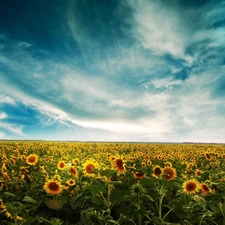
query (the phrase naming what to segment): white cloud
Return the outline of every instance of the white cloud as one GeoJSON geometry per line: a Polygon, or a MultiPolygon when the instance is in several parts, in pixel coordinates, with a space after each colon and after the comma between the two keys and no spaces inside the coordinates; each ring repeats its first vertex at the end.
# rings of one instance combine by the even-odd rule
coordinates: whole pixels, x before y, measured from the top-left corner
{"type": "Polygon", "coordinates": [[[18,46],[22,48],[27,48],[32,46],[30,43],[22,41],[20,41],[19,43],[18,41],[18,46]]]}
{"type": "Polygon", "coordinates": [[[22,136],[24,136],[22,129],[23,129],[23,126],[19,126],[11,124],[0,122],[0,127],[9,131],[15,134],[22,136]]]}
{"type": "Polygon", "coordinates": [[[15,105],[15,103],[14,99],[13,99],[10,97],[5,95],[1,95],[0,93],[0,103],[5,103],[15,105]]]}
{"type": "Polygon", "coordinates": [[[0,133],[0,138],[4,138],[5,137],[5,133],[1,132],[0,133]]]}
{"type": "Polygon", "coordinates": [[[8,117],[7,116],[4,112],[2,113],[0,113],[0,119],[4,119],[8,117]]]}
{"type": "Polygon", "coordinates": [[[154,85],[155,88],[160,88],[164,87],[165,88],[169,88],[170,86],[177,85],[181,84],[181,81],[179,80],[173,80],[173,79],[169,77],[167,78],[159,79],[155,79],[151,81],[151,84],[154,85]]]}
{"type": "Polygon", "coordinates": [[[189,37],[187,29],[182,18],[173,8],[169,8],[164,5],[162,5],[160,1],[143,1],[138,1],[138,5],[133,3],[133,4],[137,26],[135,26],[136,37],[140,42],[144,48],[152,50],[156,55],[162,55],[166,53],[169,53],[176,57],[184,59],[189,63],[192,63],[192,58],[185,55],[184,51],[187,44],[187,38],[189,37]]]}

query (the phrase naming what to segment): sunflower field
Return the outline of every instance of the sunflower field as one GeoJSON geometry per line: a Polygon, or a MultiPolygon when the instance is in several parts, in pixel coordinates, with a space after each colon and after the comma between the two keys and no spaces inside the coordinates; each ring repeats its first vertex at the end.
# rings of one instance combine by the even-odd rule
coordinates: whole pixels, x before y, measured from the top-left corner
{"type": "Polygon", "coordinates": [[[164,224],[185,225],[225,225],[225,145],[221,144],[158,144],[136,143],[101,143],[24,141],[0,141],[0,225],[22,224],[83,225],[108,225],[119,224],[130,225],[164,224]]]}

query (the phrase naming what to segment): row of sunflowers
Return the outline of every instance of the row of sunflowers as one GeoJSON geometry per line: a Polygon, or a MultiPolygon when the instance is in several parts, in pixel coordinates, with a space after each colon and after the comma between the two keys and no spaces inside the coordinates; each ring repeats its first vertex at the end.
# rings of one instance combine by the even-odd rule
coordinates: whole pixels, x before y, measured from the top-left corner
{"type": "Polygon", "coordinates": [[[97,225],[122,224],[126,225],[161,224],[175,224],[194,225],[209,224],[225,225],[225,145],[221,144],[158,144],[136,143],[94,143],[72,142],[16,141],[0,141],[0,170],[0,224],[15,224],[90,225],[97,225]]]}

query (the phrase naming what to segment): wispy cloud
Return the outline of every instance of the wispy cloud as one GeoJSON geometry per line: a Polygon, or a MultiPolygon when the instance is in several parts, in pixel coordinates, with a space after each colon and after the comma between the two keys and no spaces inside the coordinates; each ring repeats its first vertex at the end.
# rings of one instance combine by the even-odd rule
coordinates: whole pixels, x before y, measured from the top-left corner
{"type": "Polygon", "coordinates": [[[2,112],[4,113],[0,113],[0,119],[3,119],[7,117],[6,113],[2,112]]]}
{"type": "Polygon", "coordinates": [[[0,127],[15,134],[22,136],[24,136],[22,129],[23,129],[23,126],[18,126],[10,124],[5,123],[0,121],[0,127]]]}
{"type": "Polygon", "coordinates": [[[0,133],[0,138],[4,138],[5,137],[5,133],[1,132],[0,133]]]}
{"type": "Polygon", "coordinates": [[[176,9],[176,7],[172,8],[167,5],[161,1],[138,1],[138,4],[132,4],[134,8],[137,26],[135,26],[134,31],[138,40],[142,44],[144,48],[151,50],[154,54],[160,56],[168,53],[174,56],[185,60],[190,63],[192,62],[193,58],[185,54],[185,49],[188,43],[188,39],[191,36],[190,31],[186,25],[184,20],[181,15],[176,9]]]}
{"type": "Polygon", "coordinates": [[[0,95],[0,103],[3,104],[1,103],[6,103],[14,105],[15,103],[14,99],[13,99],[9,97],[10,96],[0,95]]]}

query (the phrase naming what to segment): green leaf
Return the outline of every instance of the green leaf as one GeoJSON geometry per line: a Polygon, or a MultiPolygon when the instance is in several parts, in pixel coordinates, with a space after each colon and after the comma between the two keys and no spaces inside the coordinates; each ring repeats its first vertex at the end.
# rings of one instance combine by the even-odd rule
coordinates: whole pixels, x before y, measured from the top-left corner
{"type": "Polygon", "coordinates": [[[17,215],[18,213],[18,209],[11,203],[5,203],[6,208],[9,213],[13,216],[17,215]]]}
{"type": "Polygon", "coordinates": [[[210,210],[217,214],[220,214],[221,212],[221,211],[218,205],[218,202],[207,202],[207,206],[208,206],[210,210]]]}
{"type": "Polygon", "coordinates": [[[63,207],[63,205],[62,201],[58,200],[47,199],[44,201],[45,203],[50,209],[59,210],[63,207]]]}
{"type": "Polygon", "coordinates": [[[51,225],[62,225],[63,224],[63,220],[62,222],[59,218],[51,218],[50,221],[51,225]]]}
{"type": "Polygon", "coordinates": [[[85,191],[76,196],[72,196],[69,200],[69,201],[71,208],[75,209],[81,206],[84,202],[85,197],[88,195],[90,195],[90,192],[89,191],[85,191]]]}
{"type": "Polygon", "coordinates": [[[157,217],[153,218],[151,221],[154,223],[152,224],[161,225],[163,224],[163,221],[157,217]]]}
{"type": "Polygon", "coordinates": [[[125,195],[123,198],[124,201],[133,202],[133,198],[130,196],[129,195],[125,195]]]}
{"type": "Polygon", "coordinates": [[[105,203],[104,202],[103,198],[96,197],[92,197],[91,202],[97,205],[103,205],[103,207],[105,203]]]}
{"type": "Polygon", "coordinates": [[[42,217],[37,217],[37,221],[40,223],[45,222],[43,223],[52,224],[49,222],[50,221],[42,217]]]}
{"type": "Polygon", "coordinates": [[[155,201],[150,195],[145,195],[146,198],[152,202],[156,202],[155,201]]]}
{"type": "Polygon", "coordinates": [[[30,217],[25,217],[24,220],[25,223],[23,223],[27,225],[30,224],[34,224],[34,223],[37,219],[33,217],[29,216],[30,217]]]}
{"type": "Polygon", "coordinates": [[[112,175],[116,172],[112,170],[103,170],[100,172],[102,176],[106,176],[108,178],[112,177],[112,175]]]}
{"type": "Polygon", "coordinates": [[[118,221],[112,220],[107,220],[110,222],[114,224],[120,225],[120,223],[116,222],[118,221]]]}
{"type": "Polygon", "coordinates": [[[37,204],[37,203],[38,202],[29,196],[25,196],[23,200],[24,201],[28,203],[37,204]]]}
{"type": "Polygon", "coordinates": [[[4,192],[5,195],[15,197],[16,195],[12,193],[8,192],[4,192]]]}
{"type": "Polygon", "coordinates": [[[105,192],[106,191],[106,187],[105,184],[103,184],[99,182],[97,183],[91,184],[86,186],[85,189],[90,190],[93,194],[97,194],[101,192],[105,192]]]}

